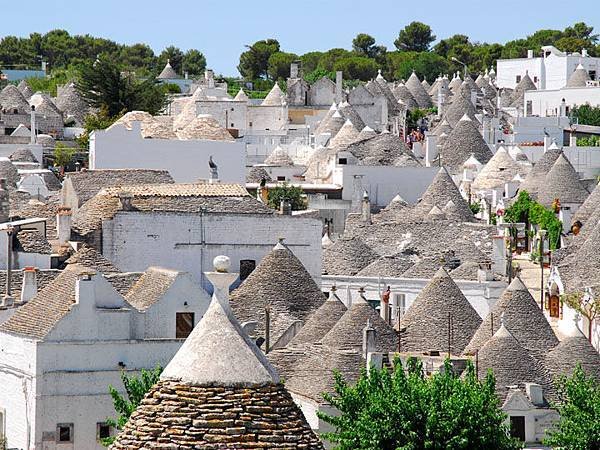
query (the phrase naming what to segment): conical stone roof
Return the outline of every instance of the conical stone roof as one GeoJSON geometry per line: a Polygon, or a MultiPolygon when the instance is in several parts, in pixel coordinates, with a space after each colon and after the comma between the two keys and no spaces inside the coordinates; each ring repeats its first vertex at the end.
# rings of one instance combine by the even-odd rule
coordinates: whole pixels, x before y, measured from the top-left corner
{"type": "Polygon", "coordinates": [[[234,141],[234,139],[228,131],[220,125],[216,119],[210,115],[200,114],[181,130],[176,133],[179,139],[186,140],[209,140],[230,141],[234,141]]]}
{"type": "Polygon", "coordinates": [[[241,101],[246,102],[250,99],[241,87],[240,89],[233,99],[235,101],[241,101]]]}
{"type": "Polygon", "coordinates": [[[465,115],[474,122],[478,124],[477,120],[475,116],[476,110],[469,97],[467,98],[459,93],[458,93],[453,97],[453,101],[444,114],[444,118],[447,120],[451,127],[455,128],[459,122],[465,115]]]}
{"type": "Polygon", "coordinates": [[[377,136],[377,132],[372,129],[371,127],[367,126],[366,126],[360,131],[359,135],[359,139],[357,140],[362,140],[369,139],[372,137],[377,136]]]}
{"type": "Polygon", "coordinates": [[[365,123],[354,107],[347,102],[340,103],[339,110],[340,114],[347,120],[351,120],[350,121],[359,132],[365,127],[365,123]]]}
{"type": "Polygon", "coordinates": [[[14,114],[16,109],[17,114],[30,114],[30,108],[29,104],[23,95],[16,86],[10,84],[0,91],[0,108],[7,113],[14,114]]]}
{"type": "Polygon", "coordinates": [[[266,441],[273,447],[323,449],[321,442],[311,430],[302,413],[280,381],[278,375],[262,353],[247,336],[223,300],[215,295],[206,313],[164,370],[159,381],[144,398],[110,448],[121,449],[160,447],[177,448],[263,448],[266,441]]]}
{"type": "Polygon", "coordinates": [[[577,173],[571,164],[562,152],[548,173],[539,189],[538,194],[539,202],[550,207],[556,197],[564,204],[569,203],[582,204],[590,194],[580,181],[577,173]]]}
{"type": "Polygon", "coordinates": [[[427,189],[422,196],[420,201],[416,206],[416,210],[423,214],[427,214],[434,205],[440,209],[445,208],[449,201],[453,202],[455,206],[455,210],[460,214],[462,221],[473,221],[473,215],[466,201],[462,196],[458,188],[445,168],[443,166],[438,172],[427,189]]]}
{"type": "Polygon", "coordinates": [[[441,267],[425,288],[421,291],[402,318],[401,329],[406,328],[405,332],[401,332],[402,351],[421,352],[433,350],[444,351],[450,350],[451,354],[460,355],[481,323],[481,319],[475,310],[443,267],[441,267]]]}
{"type": "Polygon", "coordinates": [[[447,135],[451,134],[452,128],[445,117],[432,131],[432,134],[439,137],[443,132],[447,135]]]}
{"type": "Polygon", "coordinates": [[[572,218],[572,223],[578,220],[585,224],[595,210],[600,210],[600,184],[597,184],[591,193],[584,202],[579,208],[576,212],[572,218]]]}
{"type": "Polygon", "coordinates": [[[572,324],[570,329],[566,334],[563,340],[546,354],[543,362],[546,368],[555,378],[564,375],[571,376],[577,364],[580,364],[585,372],[600,382],[600,355],[598,352],[578,328],[576,324],[572,324]]]}
{"type": "Polygon", "coordinates": [[[448,86],[450,90],[454,93],[457,93],[463,82],[459,75],[455,75],[451,81],[450,81],[448,86]]]}
{"type": "Polygon", "coordinates": [[[274,345],[284,332],[296,321],[305,322],[311,313],[315,311],[326,301],[319,287],[297,257],[286,247],[279,242],[270,253],[266,255],[244,282],[231,294],[231,306],[237,318],[242,322],[256,321],[258,325],[256,329],[257,336],[264,336],[265,309],[268,305],[270,309],[271,327],[270,344],[274,345]]]}
{"type": "Polygon", "coordinates": [[[170,64],[170,61],[167,61],[166,65],[158,76],[157,79],[176,79],[180,78],[170,64]]]}
{"type": "Polygon", "coordinates": [[[328,146],[332,148],[340,149],[341,150],[347,148],[351,144],[359,140],[359,131],[355,127],[351,121],[347,119],[343,126],[333,138],[329,142],[328,146]]]}
{"type": "Polygon", "coordinates": [[[39,163],[39,162],[30,150],[26,148],[22,148],[17,150],[10,155],[9,158],[12,162],[30,162],[39,163]]]}
{"type": "Polygon", "coordinates": [[[490,368],[493,372],[496,380],[496,391],[502,403],[506,397],[510,387],[516,386],[523,389],[525,383],[536,383],[542,385],[544,397],[552,396],[552,385],[549,374],[538,361],[520,343],[507,329],[504,325],[501,325],[492,338],[488,340],[478,353],[478,374],[482,379],[490,368]]]}
{"type": "Polygon", "coordinates": [[[69,115],[75,118],[79,124],[84,124],[85,116],[89,113],[90,109],[89,105],[85,102],[75,87],[75,84],[71,82],[67,84],[60,90],[56,99],[56,105],[65,115],[69,115]]]}
{"type": "Polygon", "coordinates": [[[333,245],[323,250],[323,270],[324,274],[333,275],[355,275],[375,260],[379,258],[378,254],[364,243],[362,239],[358,237],[343,237],[336,240],[333,245]]]}
{"type": "Polygon", "coordinates": [[[315,131],[315,135],[330,133],[332,139],[342,127],[346,121],[337,109],[328,117],[326,116],[321,122],[315,131]]]}
{"type": "Polygon", "coordinates": [[[265,160],[265,164],[276,166],[293,166],[293,161],[289,154],[278,145],[269,155],[265,160]]]}
{"type": "Polygon", "coordinates": [[[481,325],[464,351],[465,354],[474,354],[500,329],[502,316],[506,325],[511,331],[512,335],[518,340],[520,344],[536,355],[543,355],[557,344],[558,340],[546,318],[522,281],[517,276],[505,290],[481,325]]]}
{"type": "Polygon", "coordinates": [[[468,116],[464,115],[462,119],[458,122],[442,146],[440,152],[442,165],[448,167],[451,171],[461,170],[464,162],[473,154],[478,161],[485,164],[491,159],[493,155],[489,147],[485,142],[481,134],[476,126],[468,116]]]}
{"type": "Polygon", "coordinates": [[[521,78],[521,79],[517,85],[512,93],[510,100],[510,106],[517,107],[521,106],[522,108],[524,105],[524,96],[526,91],[533,90],[537,90],[535,85],[527,73],[521,78]]]}
{"type": "Polygon", "coordinates": [[[354,300],[352,304],[344,314],[324,337],[321,341],[322,345],[339,350],[347,350],[362,351],[363,339],[363,330],[367,325],[367,321],[375,330],[376,334],[375,341],[375,351],[382,352],[393,352],[398,350],[398,339],[397,332],[381,318],[378,312],[374,309],[363,299],[359,298],[354,300]]]}
{"type": "Polygon", "coordinates": [[[420,108],[416,100],[410,91],[403,83],[399,83],[392,91],[394,95],[397,100],[401,100],[406,106],[411,111],[415,109],[420,108]]]}
{"type": "Polygon", "coordinates": [[[533,166],[533,167],[520,186],[519,190],[528,192],[532,198],[536,199],[539,190],[544,181],[546,176],[551,169],[558,158],[562,154],[562,150],[555,144],[552,144],[537,162],[533,166]]]}
{"type": "Polygon", "coordinates": [[[5,157],[0,157],[0,178],[5,179],[9,187],[15,187],[20,179],[20,176],[16,167],[9,158],[5,157]]]}
{"type": "Polygon", "coordinates": [[[488,189],[503,188],[505,183],[511,182],[516,175],[524,174],[526,170],[526,166],[521,165],[511,158],[508,152],[504,147],[500,147],[479,173],[472,184],[472,189],[488,189]]]}
{"type": "Polygon", "coordinates": [[[305,324],[289,343],[287,347],[290,347],[315,344],[320,341],[334,326],[345,313],[347,308],[333,290],[326,301],[315,311],[311,314],[305,324]]]}
{"type": "Polygon", "coordinates": [[[34,94],[33,90],[30,87],[26,80],[21,80],[17,87],[18,87],[19,91],[23,94],[23,97],[27,100],[34,94]]]}
{"type": "Polygon", "coordinates": [[[276,82],[261,104],[263,106],[281,106],[285,104],[285,95],[282,91],[277,82],[276,82]]]}
{"type": "Polygon", "coordinates": [[[413,72],[406,82],[406,88],[410,91],[420,108],[431,108],[433,105],[432,101],[429,95],[422,85],[415,73],[413,72]]]}
{"type": "Polygon", "coordinates": [[[585,87],[587,86],[587,82],[591,80],[591,79],[586,69],[580,64],[579,64],[576,69],[571,75],[568,80],[566,86],[568,88],[585,87]]]}
{"type": "Polygon", "coordinates": [[[261,183],[263,179],[268,183],[273,181],[269,174],[263,167],[259,166],[253,166],[248,172],[246,179],[246,183],[261,183]]]}
{"type": "Polygon", "coordinates": [[[431,87],[429,83],[428,83],[426,79],[423,79],[421,82],[421,84],[426,91],[430,91],[429,90],[431,87]]]}

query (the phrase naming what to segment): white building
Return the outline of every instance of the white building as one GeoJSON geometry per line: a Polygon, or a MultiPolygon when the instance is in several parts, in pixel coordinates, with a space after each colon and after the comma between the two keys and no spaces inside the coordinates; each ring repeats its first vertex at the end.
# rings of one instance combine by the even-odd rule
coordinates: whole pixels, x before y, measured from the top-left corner
{"type": "Polygon", "coordinates": [[[514,89],[526,72],[538,89],[561,89],[566,85],[570,76],[580,63],[588,72],[591,80],[597,80],[600,75],[600,58],[589,56],[585,49],[580,53],[568,54],[560,51],[551,45],[542,47],[543,56],[534,57],[533,50],[529,50],[527,58],[503,59],[497,60],[497,73],[496,84],[498,88],[509,88],[514,89]]]}
{"type": "MultiPolygon", "coordinates": [[[[152,264],[171,267],[191,273],[196,280],[200,280],[202,272],[214,257],[224,253],[230,255],[233,267],[242,273],[242,280],[270,250],[280,237],[285,237],[289,246],[316,280],[321,274],[321,221],[310,212],[282,216],[249,195],[241,185],[216,184],[173,184],[126,186],[104,190],[83,205],[73,218],[72,239],[87,242],[125,271],[139,271],[152,264]]],[[[210,289],[209,283],[205,283],[205,289],[210,289]]]]}
{"type": "Polygon", "coordinates": [[[243,183],[245,179],[245,149],[243,143],[231,140],[184,140],[169,138],[146,138],[142,137],[141,122],[133,122],[130,130],[124,124],[115,124],[110,129],[94,131],[90,137],[89,169],[122,169],[129,168],[167,170],[177,182],[194,182],[200,179],[208,179],[210,174],[208,163],[209,157],[212,156],[219,169],[219,177],[223,182],[243,183]]]}
{"type": "Polygon", "coordinates": [[[75,264],[69,267],[0,326],[0,382],[3,388],[0,392],[0,435],[6,436],[8,448],[44,450],[99,450],[103,448],[98,439],[115,433],[106,423],[106,418],[116,416],[108,389],[109,384],[122,391],[120,376],[122,370],[135,374],[141,369],[167,364],[207,309],[210,297],[185,273],[157,268],[149,268],[123,297],[108,280],[117,277],[128,277],[132,274],[104,275],[90,268],[75,264]]]}

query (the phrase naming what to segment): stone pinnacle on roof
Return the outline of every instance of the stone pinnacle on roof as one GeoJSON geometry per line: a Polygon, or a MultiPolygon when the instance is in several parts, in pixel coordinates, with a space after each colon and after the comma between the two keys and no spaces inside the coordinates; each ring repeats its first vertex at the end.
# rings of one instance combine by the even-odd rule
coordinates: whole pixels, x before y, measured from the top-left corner
{"type": "Polygon", "coordinates": [[[418,104],[420,108],[429,108],[433,106],[432,101],[429,95],[419,80],[414,71],[407,81],[406,86],[413,96],[418,104]]]}
{"type": "Polygon", "coordinates": [[[461,169],[464,162],[473,154],[481,163],[486,163],[492,158],[493,154],[477,127],[468,115],[464,114],[446,139],[440,150],[441,161],[442,165],[446,166],[453,171],[461,169]]]}
{"type": "Polygon", "coordinates": [[[470,343],[465,349],[465,354],[473,354],[485,344],[500,327],[500,317],[503,316],[505,323],[515,338],[527,349],[537,355],[545,353],[557,344],[558,340],[543,313],[519,277],[516,277],[505,290],[479,328],[470,343]]]}
{"type": "Polygon", "coordinates": [[[158,76],[157,79],[175,79],[179,78],[179,77],[173,68],[170,63],[170,60],[168,60],[165,66],[161,72],[158,76]]]}
{"type": "Polygon", "coordinates": [[[435,275],[416,298],[402,318],[401,328],[406,330],[401,333],[402,351],[422,352],[431,350],[446,351],[450,350],[451,354],[460,355],[482,322],[477,313],[444,268],[440,267],[435,275]]]}
{"type": "Polygon", "coordinates": [[[557,198],[564,204],[572,203],[581,204],[587,199],[589,193],[580,181],[579,176],[571,164],[566,158],[563,153],[561,153],[548,173],[538,191],[539,202],[548,207],[552,205],[553,201],[557,198]]]}
{"type": "Polygon", "coordinates": [[[293,166],[293,160],[289,155],[282,147],[278,145],[269,155],[265,160],[264,163],[269,165],[276,166],[293,166]]]}
{"type": "Polygon", "coordinates": [[[241,87],[240,89],[236,95],[233,100],[236,101],[241,101],[246,102],[250,99],[241,87]]]}
{"type": "Polygon", "coordinates": [[[277,82],[276,82],[261,104],[263,106],[281,106],[285,105],[285,95],[282,91],[277,82]]]}
{"type": "Polygon", "coordinates": [[[262,260],[248,277],[231,295],[231,304],[237,318],[242,322],[257,322],[257,333],[262,336],[265,328],[265,308],[270,307],[271,329],[270,342],[273,346],[286,330],[293,324],[299,321],[304,323],[311,314],[322,305],[325,299],[319,287],[297,257],[293,254],[291,250],[280,242],[262,260]]]}

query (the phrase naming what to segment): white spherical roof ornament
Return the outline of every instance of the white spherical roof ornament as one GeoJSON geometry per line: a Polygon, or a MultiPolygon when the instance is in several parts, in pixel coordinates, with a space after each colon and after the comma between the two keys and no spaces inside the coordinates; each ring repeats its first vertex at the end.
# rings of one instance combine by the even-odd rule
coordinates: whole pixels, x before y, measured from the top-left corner
{"type": "Polygon", "coordinates": [[[222,255],[218,255],[220,256],[215,257],[213,261],[213,265],[216,271],[217,272],[222,273],[228,273],[231,265],[231,262],[229,257],[222,255]]]}

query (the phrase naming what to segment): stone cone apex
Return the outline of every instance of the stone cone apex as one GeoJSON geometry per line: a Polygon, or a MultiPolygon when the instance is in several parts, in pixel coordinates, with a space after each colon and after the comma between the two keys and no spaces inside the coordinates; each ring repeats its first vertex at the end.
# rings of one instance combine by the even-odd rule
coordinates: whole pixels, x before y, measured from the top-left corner
{"type": "Polygon", "coordinates": [[[234,101],[247,101],[250,99],[241,87],[240,89],[234,98],[234,101]]]}
{"type": "Polygon", "coordinates": [[[261,102],[262,106],[283,106],[285,103],[285,96],[277,82],[276,82],[272,89],[264,99],[262,103],[261,102]]]}
{"type": "Polygon", "coordinates": [[[219,295],[227,295],[228,288],[237,276],[224,271],[226,269],[215,264],[216,272],[205,273],[215,287],[215,293],[208,310],[162,373],[161,380],[173,380],[197,386],[208,385],[256,385],[279,382],[279,376],[255,343],[244,333],[239,323],[223,299],[218,299],[219,295]]]}
{"type": "Polygon", "coordinates": [[[168,60],[165,66],[157,78],[160,79],[174,79],[179,78],[177,74],[170,64],[170,60],[168,60]]]}

